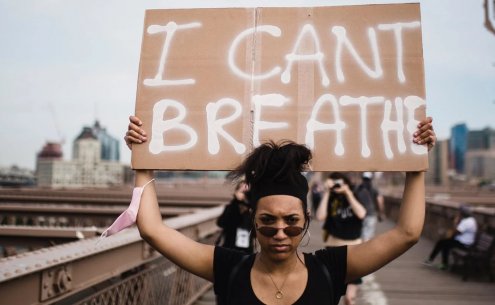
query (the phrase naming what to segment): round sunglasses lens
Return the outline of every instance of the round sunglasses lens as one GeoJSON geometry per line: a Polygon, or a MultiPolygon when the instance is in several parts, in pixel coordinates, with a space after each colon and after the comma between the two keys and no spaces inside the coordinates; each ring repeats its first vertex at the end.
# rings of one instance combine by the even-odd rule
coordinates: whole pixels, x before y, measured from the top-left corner
{"type": "Polygon", "coordinates": [[[303,228],[295,226],[289,226],[283,229],[283,230],[286,235],[292,237],[297,236],[301,234],[303,230],[303,228]]]}
{"type": "MultiPolygon", "coordinates": [[[[288,236],[292,237],[297,236],[301,234],[303,230],[303,228],[295,226],[289,226],[282,229],[284,233],[288,236]]],[[[267,237],[272,237],[276,235],[279,229],[277,228],[266,226],[262,226],[264,227],[258,227],[258,231],[263,235],[267,237]]]]}
{"type": "Polygon", "coordinates": [[[272,237],[277,234],[278,229],[277,228],[264,226],[265,227],[259,227],[258,230],[261,234],[267,237],[272,237]]]}

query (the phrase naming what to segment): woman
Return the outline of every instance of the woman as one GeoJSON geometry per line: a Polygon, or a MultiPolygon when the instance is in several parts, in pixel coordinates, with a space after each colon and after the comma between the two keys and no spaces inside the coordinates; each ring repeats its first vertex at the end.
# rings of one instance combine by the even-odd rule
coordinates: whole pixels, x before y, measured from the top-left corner
{"type": "MultiPolygon", "coordinates": [[[[425,204],[424,191],[424,172],[407,172],[402,210],[395,228],[365,243],[319,251],[318,255],[305,254],[300,255],[297,249],[309,225],[309,218],[306,199],[308,188],[306,180],[300,173],[311,159],[311,153],[305,146],[290,143],[280,146],[269,143],[258,147],[230,176],[237,177],[246,174],[246,181],[250,188],[250,200],[253,210],[253,232],[260,246],[260,251],[244,259],[244,255],[236,251],[202,244],[190,239],[163,223],[159,211],[153,183],[144,189],[137,218],[137,223],[141,236],[168,259],[187,271],[213,282],[218,297],[223,303],[240,305],[245,304],[337,304],[340,297],[345,291],[345,283],[373,272],[400,255],[417,242],[423,225],[425,204]]],[[[427,144],[431,148],[435,141],[430,118],[420,123],[413,141],[419,144],[427,144]]],[[[147,141],[138,118],[132,117],[125,139],[128,146],[147,141]]],[[[142,186],[153,179],[153,171],[139,169],[136,173],[136,187],[142,186]]]]}
{"type": "MultiPolygon", "coordinates": [[[[331,247],[350,245],[356,245],[361,243],[361,236],[363,224],[363,220],[366,215],[366,210],[362,203],[372,201],[368,191],[364,190],[354,193],[350,179],[344,174],[339,172],[335,172],[330,174],[325,182],[325,191],[315,217],[320,221],[324,221],[324,241],[326,246],[331,247]]],[[[348,283],[344,299],[346,305],[354,305],[357,293],[358,285],[363,282],[360,278],[348,283]]]]}

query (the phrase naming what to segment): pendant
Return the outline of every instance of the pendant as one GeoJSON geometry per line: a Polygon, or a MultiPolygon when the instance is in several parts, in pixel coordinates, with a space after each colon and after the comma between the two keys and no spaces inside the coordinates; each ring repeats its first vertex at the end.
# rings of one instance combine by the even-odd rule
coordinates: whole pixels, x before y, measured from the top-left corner
{"type": "Polygon", "coordinates": [[[281,291],[277,291],[276,295],[274,296],[278,299],[282,299],[283,297],[283,293],[281,291]]]}

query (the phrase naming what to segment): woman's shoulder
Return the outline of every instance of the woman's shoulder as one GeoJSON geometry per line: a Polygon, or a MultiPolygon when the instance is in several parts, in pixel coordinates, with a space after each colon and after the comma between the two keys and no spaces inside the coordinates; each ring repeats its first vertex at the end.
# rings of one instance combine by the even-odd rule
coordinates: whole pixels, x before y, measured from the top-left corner
{"type": "Polygon", "coordinates": [[[305,253],[306,255],[310,255],[324,261],[325,262],[331,262],[335,260],[339,260],[343,258],[346,258],[347,254],[347,246],[337,246],[333,247],[326,247],[318,250],[313,253],[305,253]]]}
{"type": "Polygon", "coordinates": [[[254,254],[247,254],[244,252],[233,249],[226,248],[221,246],[215,246],[214,255],[214,269],[218,271],[223,270],[220,272],[223,272],[231,270],[242,261],[244,261],[254,257],[254,254]]]}
{"type": "Polygon", "coordinates": [[[313,253],[306,254],[314,259],[322,262],[331,274],[343,279],[345,276],[347,269],[347,246],[341,246],[337,247],[327,247],[319,250],[313,253]]]}

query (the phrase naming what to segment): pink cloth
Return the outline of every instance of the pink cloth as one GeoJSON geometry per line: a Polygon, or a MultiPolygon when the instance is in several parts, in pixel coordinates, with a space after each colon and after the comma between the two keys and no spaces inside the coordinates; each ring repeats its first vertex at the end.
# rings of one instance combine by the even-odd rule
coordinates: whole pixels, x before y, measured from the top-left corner
{"type": "Polygon", "coordinates": [[[137,216],[139,209],[141,199],[144,188],[151,182],[155,180],[153,178],[141,187],[134,187],[131,202],[128,208],[114,221],[112,225],[105,230],[101,235],[100,238],[106,237],[115,234],[132,225],[135,224],[137,216]]]}

